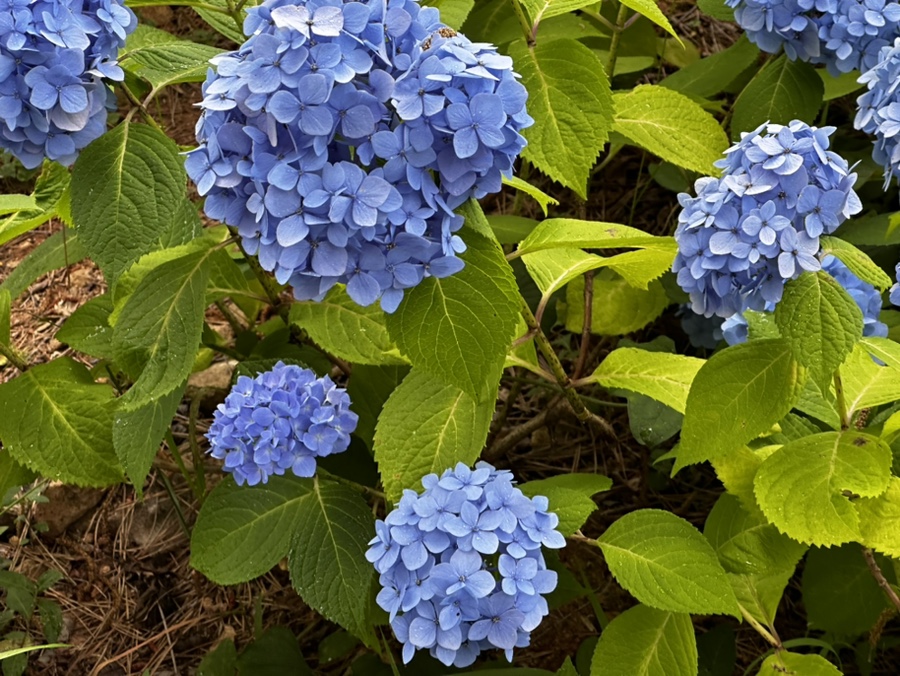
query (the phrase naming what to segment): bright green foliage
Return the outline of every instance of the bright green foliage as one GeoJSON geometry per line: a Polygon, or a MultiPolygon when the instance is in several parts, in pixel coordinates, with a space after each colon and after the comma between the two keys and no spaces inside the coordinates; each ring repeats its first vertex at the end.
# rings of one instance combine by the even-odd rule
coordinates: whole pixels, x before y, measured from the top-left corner
{"type": "Polygon", "coordinates": [[[825,236],[820,238],[821,250],[822,254],[831,254],[840,260],[860,279],[883,291],[889,288],[893,282],[890,277],[863,252],[852,244],[836,237],[825,236]]]}
{"type": "Polygon", "coordinates": [[[350,299],[343,287],[335,287],[320,302],[306,301],[292,303],[290,314],[290,321],[306,331],[312,340],[328,352],[354,363],[374,365],[387,364],[402,364],[406,362],[389,336],[383,313],[377,306],[362,307],[350,299]]]}
{"type": "Polygon", "coordinates": [[[675,165],[703,174],[715,174],[714,162],[721,158],[723,152],[728,146],[728,139],[716,120],[698,104],[686,96],[667,88],[655,85],[642,85],[627,93],[618,93],[614,95],[616,114],[613,129],[634,144],[675,165]]]}
{"type": "Polygon", "coordinates": [[[564,38],[540,42],[532,49],[522,39],[511,44],[508,50],[529,93],[529,113],[535,120],[535,125],[524,131],[528,143],[522,155],[551,178],[574,191],[586,200],[588,175],[599,153],[607,141],[613,118],[613,101],[607,76],[599,59],[589,48],[574,39],[564,38]]]}
{"type": "MultiPolygon", "coordinates": [[[[870,338],[868,343],[857,345],[840,370],[848,413],[875,406],[900,400],[900,370],[889,366],[878,366],[868,354],[869,345],[883,346],[885,343],[878,342],[872,343],[870,338]]],[[[893,350],[887,350],[888,357],[893,350]]]]}
{"type": "MultiPolygon", "coordinates": [[[[305,661],[297,638],[288,627],[276,626],[268,629],[245,648],[229,671],[222,672],[222,676],[233,676],[236,667],[239,676],[303,676],[312,676],[312,672],[305,661]]],[[[211,674],[208,676],[218,676],[218,674],[211,674]]]]}
{"type": "Polygon", "coordinates": [[[0,285],[0,289],[7,291],[13,299],[20,295],[39,277],[52,270],[75,263],[83,259],[88,254],[76,234],[69,230],[63,230],[52,235],[40,244],[22,261],[15,267],[9,275],[0,285]]]}
{"type": "Polygon", "coordinates": [[[519,177],[515,176],[509,177],[504,176],[502,180],[503,184],[525,193],[534,199],[540,206],[545,216],[547,215],[547,210],[549,205],[558,205],[559,201],[544,192],[535,186],[519,177]]]}
{"type": "Polygon", "coordinates": [[[833,429],[840,429],[841,425],[840,417],[836,409],[835,399],[832,392],[826,386],[824,394],[816,383],[814,379],[808,379],[798,400],[795,404],[796,409],[824,423],[833,429]]]}
{"type": "Polygon", "coordinates": [[[149,126],[134,124],[121,124],[88,146],[80,155],[73,169],[72,215],[79,235],[91,258],[100,266],[109,282],[114,282],[123,271],[143,254],[158,248],[160,237],[169,229],[184,198],[185,188],[185,174],[177,146],[161,132],[149,126]]]}
{"type": "Polygon", "coordinates": [[[824,87],[814,68],[808,63],[789,60],[785,54],[763,67],[746,87],[734,103],[731,123],[732,137],[739,140],[741,132],[751,132],[761,124],[769,121],[780,124],[788,124],[792,119],[813,120],[822,103],[824,92],[824,87]]]}
{"type": "Polygon", "coordinates": [[[460,462],[470,466],[479,455],[484,445],[494,410],[493,401],[479,404],[473,397],[454,385],[442,383],[426,373],[414,368],[387,400],[379,418],[374,437],[374,453],[388,498],[396,503],[405,488],[419,489],[421,477],[429,473],[440,473],[460,462]]]}
{"type": "Polygon", "coordinates": [[[663,237],[651,235],[641,230],[624,225],[564,218],[555,218],[542,221],[520,244],[517,249],[517,254],[521,255],[545,249],[562,248],[604,249],[627,248],[653,248],[674,253],[678,249],[672,237],[663,237]]]}
{"type": "Polygon", "coordinates": [[[900,558],[900,478],[891,477],[888,489],[883,495],[875,498],[862,498],[855,502],[859,518],[859,526],[862,537],[861,542],[872,549],[895,558],[900,558]]]}
{"type": "Polygon", "coordinates": [[[725,50],[716,53],[678,70],[660,81],[660,85],[689,96],[710,97],[723,91],[744,71],[751,67],[758,59],[759,49],[748,40],[744,34],[736,43],[725,50]]]}
{"type": "MultiPolygon", "coordinates": [[[[670,303],[660,281],[650,282],[646,290],[637,288],[611,270],[602,270],[593,280],[593,291],[591,325],[591,332],[598,335],[625,335],[642,328],[658,317],[670,303]]],[[[578,277],[567,285],[566,294],[567,309],[565,319],[566,329],[580,334],[584,325],[584,277],[578,277]]]]}
{"type": "Polygon", "coordinates": [[[780,533],[760,515],[746,511],[737,497],[726,493],[721,496],[708,516],[703,533],[710,542],[726,572],[742,608],[758,621],[770,625],[774,622],[775,614],[785,588],[807,547],[780,533]]]}
{"type": "Polygon", "coordinates": [[[0,504],[2,504],[2,500],[6,493],[12,489],[25,485],[35,478],[35,473],[15,461],[7,450],[4,449],[0,451],[0,504]]]}
{"type": "Polygon", "coordinates": [[[769,656],[764,662],[756,676],[841,676],[842,673],[823,657],[812,654],[799,654],[782,651],[769,656]]]}
{"type": "Polygon", "coordinates": [[[698,672],[698,656],[693,626],[689,614],[664,611],[641,605],[637,605],[617,616],[602,632],[591,662],[591,676],[695,676],[698,672]]]}
{"type": "Polygon", "coordinates": [[[61,358],[54,361],[34,367],[10,381],[0,386],[0,407],[3,411],[0,421],[0,438],[13,459],[46,477],[82,486],[105,486],[122,481],[122,472],[113,450],[112,425],[115,402],[111,386],[95,384],[87,369],[70,358],[61,358]]]}
{"type": "Polygon", "coordinates": [[[19,211],[36,209],[37,205],[33,196],[16,194],[5,194],[0,196],[0,216],[19,211]]]}
{"type": "Polygon", "coordinates": [[[755,477],[754,484],[757,501],[769,521],[794,539],[814,545],[829,546],[860,539],[859,515],[855,504],[845,496],[844,490],[863,497],[875,498],[885,492],[890,479],[891,449],[879,438],[859,432],[841,432],[828,432],[810,436],[784,446],[765,460],[755,477]]]}
{"type": "MultiPolygon", "coordinates": [[[[807,614],[807,619],[811,628],[846,636],[857,636],[869,631],[878,620],[881,613],[889,607],[889,601],[873,577],[863,557],[861,548],[855,544],[848,544],[838,548],[812,548],[807,557],[802,580],[803,599],[807,614]]],[[[883,570],[890,570],[884,561],[880,561],[883,570]]]]}
{"type": "Polygon", "coordinates": [[[544,20],[583,8],[593,4],[593,0],[518,0],[523,7],[527,10],[532,21],[544,20]]]}
{"type": "Polygon", "coordinates": [[[291,548],[289,567],[292,583],[305,602],[327,618],[338,623],[370,645],[377,644],[368,619],[375,571],[365,558],[368,543],[374,532],[374,521],[371,510],[358,492],[344,485],[313,478],[313,489],[298,511],[297,522],[291,548]]]}
{"type": "Polygon", "coordinates": [[[611,479],[601,475],[578,473],[557,476],[525,483],[519,486],[526,496],[542,495],[548,498],[550,511],[554,512],[559,516],[560,522],[557,528],[562,534],[568,536],[581,528],[587,519],[598,507],[591,497],[597,493],[609,490],[612,485],[611,479]]]}
{"type": "Polygon", "coordinates": [[[688,522],[669,512],[653,509],[643,509],[629,513],[612,524],[598,540],[610,570],[622,586],[641,602],[651,607],[672,612],[706,614],[721,613],[740,617],[738,605],[725,572],[707,540],[688,522]]]}
{"type": "Polygon", "coordinates": [[[824,89],[823,99],[825,102],[840,98],[863,88],[865,86],[859,82],[860,72],[855,70],[842,74],[837,77],[833,76],[824,69],[818,69],[817,72],[823,81],[824,89]]]}
{"type": "Polygon", "coordinates": [[[718,477],[726,488],[729,494],[736,496],[739,500],[743,509],[763,520],[764,516],[757,503],[754,492],[753,481],[760,466],[767,456],[779,448],[778,446],[766,446],[756,452],[745,446],[724,456],[716,458],[711,461],[718,477]]]}
{"type": "Polygon", "coordinates": [[[461,272],[444,279],[429,278],[407,293],[398,310],[386,318],[389,334],[415,367],[463,390],[479,399],[486,396],[493,400],[507,351],[514,338],[519,314],[520,302],[513,274],[497,244],[470,232],[466,238],[468,250],[461,256],[467,265],[461,272]]]}
{"type": "Polygon", "coordinates": [[[41,173],[36,182],[33,196],[35,207],[13,213],[0,222],[0,245],[4,244],[14,238],[48,221],[58,213],[61,201],[70,184],[70,172],[58,163],[47,160],[44,164],[41,173]]]}
{"type": "Polygon", "coordinates": [[[868,337],[862,339],[861,343],[863,347],[868,353],[877,358],[893,369],[900,370],[900,344],[892,340],[878,337],[868,337]]]}
{"type": "Polygon", "coordinates": [[[556,672],[556,676],[579,676],[578,672],[572,662],[571,658],[567,657],[560,669],[556,672]]]}
{"type": "Polygon", "coordinates": [[[179,40],[160,44],[147,45],[129,51],[120,61],[122,67],[144,79],[157,89],[173,84],[189,82],[201,82],[205,79],[210,59],[223,52],[219,49],[184,40],[179,40]]]}
{"type": "Polygon", "coordinates": [[[475,5],[475,0],[423,0],[422,5],[436,7],[440,10],[441,21],[450,27],[456,29],[460,29],[475,5]]]}
{"type": "Polygon", "coordinates": [[[789,412],[802,390],[804,380],[802,368],[793,358],[790,342],[782,339],[766,339],[733,346],[717,353],[702,366],[693,382],[686,406],[684,423],[675,471],[687,465],[722,456],[742,446],[766,431],[789,412]]]}
{"type": "Polygon", "coordinates": [[[507,215],[490,215],[487,219],[494,233],[496,239],[502,244],[514,244],[519,242],[526,237],[540,223],[534,219],[517,216],[507,215]]]}
{"type": "Polygon", "coordinates": [[[795,359],[809,369],[811,375],[818,382],[827,382],[863,335],[863,315],[858,305],[848,293],[832,276],[821,271],[816,273],[805,273],[786,284],[783,297],[776,307],[775,319],[782,336],[789,340],[795,359]]]}
{"type": "Polygon", "coordinates": [[[82,353],[98,358],[106,358],[112,356],[112,328],[109,324],[109,319],[112,309],[112,302],[108,293],[92,299],[80,306],[65,322],[56,335],[57,340],[72,347],[82,353]]]}
{"type": "Polygon", "coordinates": [[[669,21],[660,9],[656,0],[624,0],[622,4],[649,19],[654,23],[661,27],[667,32],[673,36],[680,42],[680,39],[669,21]]]}
{"type": "Polygon", "coordinates": [[[286,476],[270,476],[268,483],[255,486],[237,486],[231,478],[224,479],[209,495],[203,505],[193,529],[191,543],[191,565],[217,584],[234,584],[258,577],[269,570],[288,554],[294,532],[300,520],[301,505],[313,492],[313,480],[286,476]]]}
{"type": "Polygon", "coordinates": [[[622,389],[643,394],[680,412],[684,413],[691,384],[697,373],[704,364],[703,360],[691,357],[660,352],[651,352],[635,348],[620,348],[609,353],[590,378],[607,389],[622,389]]]}

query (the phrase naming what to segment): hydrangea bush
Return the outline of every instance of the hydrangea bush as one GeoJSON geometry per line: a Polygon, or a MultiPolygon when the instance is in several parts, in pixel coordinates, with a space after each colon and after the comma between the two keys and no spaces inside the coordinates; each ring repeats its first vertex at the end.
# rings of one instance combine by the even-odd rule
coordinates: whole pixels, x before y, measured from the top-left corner
{"type": "MultiPolygon", "coordinates": [[[[736,633],[747,648],[721,671],[834,675],[857,659],[863,673],[897,642],[891,560],[899,556],[900,479],[894,462],[900,438],[900,275],[896,213],[898,4],[871,0],[701,2],[701,10],[736,19],[749,39],[704,56],[654,3],[538,2],[531,0],[224,0],[188,4],[217,32],[181,37],[145,23],[115,0],[0,0],[0,143],[17,167],[39,168],[31,194],[0,195],[0,245],[53,219],[64,223],[0,282],[0,495],[11,495],[39,477],[98,488],[129,482],[136,496],[176,467],[194,500],[179,502],[191,532],[191,566],[216,584],[236,585],[284,568],[304,603],[345,632],[325,645],[353,646],[328,669],[367,674],[539,666],[566,676],[657,673],[696,676],[736,633]],[[45,362],[20,342],[11,313],[30,284],[47,270],[85,258],[96,264],[98,296],[81,305],[53,335],[64,346],[45,362]],[[185,147],[167,112],[196,107],[196,143],[185,147]],[[846,114],[862,89],[855,124],[846,114]]],[[[288,657],[298,674],[327,667],[302,663],[291,637],[288,657]]],[[[304,644],[303,660],[324,660],[327,649],[304,644]]],[[[247,672],[248,650],[223,670],[247,672]]]]}

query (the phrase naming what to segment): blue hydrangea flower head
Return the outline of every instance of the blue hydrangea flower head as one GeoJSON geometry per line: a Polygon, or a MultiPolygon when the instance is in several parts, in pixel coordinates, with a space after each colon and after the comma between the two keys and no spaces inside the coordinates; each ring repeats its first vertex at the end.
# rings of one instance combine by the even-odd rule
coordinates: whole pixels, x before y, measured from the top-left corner
{"type": "Polygon", "coordinates": [[[321,299],[334,284],[343,283],[353,301],[365,306],[379,300],[385,311],[394,312],[406,291],[429,277],[444,277],[460,271],[465,244],[457,234],[463,222],[453,211],[467,200],[497,192],[525,144],[521,131],[533,123],[526,111],[527,92],[512,69],[512,61],[487,43],[474,43],[441,23],[438,9],[420,6],[416,0],[268,0],[249,10],[244,29],[249,38],[238,50],[216,57],[203,88],[202,116],[196,128],[199,147],[188,155],[185,168],[206,200],[206,215],[238,228],[246,250],[282,283],[290,283],[297,299],[321,299]]]}
{"type": "Polygon", "coordinates": [[[283,475],[288,470],[299,477],[312,477],[316,469],[316,458],[342,452],[349,447],[351,433],[357,428],[358,416],[349,410],[350,400],[345,389],[337,387],[328,376],[318,378],[312,370],[278,362],[272,370],[260,374],[255,378],[240,376],[223,404],[218,406],[208,433],[211,456],[224,461],[224,470],[233,474],[237,485],[266,483],[270,475],[283,475]]]}
{"type": "Polygon", "coordinates": [[[886,189],[893,177],[900,176],[900,109],[900,93],[897,88],[900,84],[900,36],[891,44],[886,44],[880,51],[878,61],[859,78],[859,82],[867,85],[868,90],[857,99],[858,110],[854,122],[854,127],[874,136],[873,159],[884,167],[885,187],[886,189]]]}
{"type": "Polygon", "coordinates": [[[673,267],[679,284],[690,296],[693,311],[706,317],[730,317],[747,309],[764,310],[766,305],[779,302],[785,283],[805,271],[819,271],[819,236],[831,234],[843,221],[862,210],[861,203],[853,188],[856,178],[845,159],[828,149],[834,127],[816,128],[795,120],[788,125],[766,124],[742,137],[717,164],[723,171],[722,178],[706,177],[695,182],[696,197],[686,193],[678,195],[681,206],[675,237],[679,248],[673,267]]]}
{"type": "Polygon", "coordinates": [[[122,0],[1,0],[0,5],[0,147],[12,153],[28,168],[36,168],[46,158],[68,165],[74,162],[79,151],[106,131],[107,106],[115,102],[105,80],[121,81],[125,75],[116,62],[119,48],[124,45],[126,36],[136,28],[137,18],[122,0]]]}
{"type": "Polygon", "coordinates": [[[889,295],[889,299],[892,304],[896,306],[900,306],[900,263],[897,264],[896,271],[896,275],[897,283],[891,287],[889,295]]]}
{"type": "Polygon", "coordinates": [[[789,59],[825,65],[831,74],[835,76],[855,70],[866,70],[878,63],[880,50],[900,32],[900,4],[883,0],[726,0],[726,4],[734,9],[736,21],[745,31],[751,41],[764,51],[777,54],[782,48],[789,59]]]}
{"type": "Polygon", "coordinates": [[[548,612],[545,596],[557,586],[557,574],[547,568],[541,548],[559,549],[565,545],[565,538],[557,531],[558,517],[549,511],[546,497],[527,498],[516,485],[510,473],[480,461],[473,470],[461,463],[439,476],[431,473],[422,479],[423,493],[406,489],[397,507],[376,524],[376,532],[366,556],[380,574],[377,602],[390,616],[391,626],[403,646],[403,661],[408,664],[417,650],[424,649],[447,666],[465,667],[471,665],[482,650],[503,649],[511,661],[513,648],[528,646],[530,633],[548,612]]]}

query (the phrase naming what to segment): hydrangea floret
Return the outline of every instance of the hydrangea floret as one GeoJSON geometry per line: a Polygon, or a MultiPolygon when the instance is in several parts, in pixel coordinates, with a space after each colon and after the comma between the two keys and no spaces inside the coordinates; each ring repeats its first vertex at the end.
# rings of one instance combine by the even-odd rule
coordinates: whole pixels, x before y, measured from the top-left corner
{"type": "Polygon", "coordinates": [[[121,81],[125,75],[116,60],[125,39],[137,26],[136,15],[119,0],[2,0],[0,8],[0,147],[10,152],[28,168],[36,168],[46,158],[68,165],[75,161],[79,151],[106,131],[107,109],[116,101],[104,80],[121,81]]]}
{"type": "Polygon", "coordinates": [[[857,99],[858,108],[854,123],[855,128],[874,136],[873,159],[884,167],[885,189],[894,177],[900,176],[900,107],[900,94],[897,89],[900,84],[900,36],[892,43],[881,50],[878,62],[859,78],[859,82],[867,85],[868,90],[857,99]]]}
{"type": "Polygon", "coordinates": [[[350,399],[345,389],[337,387],[328,376],[318,378],[313,371],[279,361],[272,369],[253,378],[241,375],[223,403],[218,406],[207,435],[211,456],[224,461],[224,470],[233,474],[237,485],[266,483],[271,475],[283,475],[288,470],[298,477],[312,477],[316,470],[316,459],[344,451],[349,447],[351,433],[357,428],[358,416],[349,409],[350,399]]]}
{"type": "Polygon", "coordinates": [[[736,21],[745,31],[751,41],[764,51],[774,53],[784,50],[789,59],[825,65],[830,73],[835,76],[855,70],[866,70],[878,63],[880,50],[894,40],[900,31],[900,4],[883,0],[726,0],[726,4],[734,9],[736,21]]]}
{"type": "Polygon", "coordinates": [[[388,313],[397,309],[405,291],[430,276],[442,278],[461,270],[465,244],[457,234],[464,220],[453,212],[467,200],[499,191],[525,141],[520,132],[533,122],[525,110],[527,92],[512,70],[512,60],[485,43],[474,43],[441,23],[438,10],[407,0],[270,0],[248,10],[244,33],[251,36],[237,51],[216,57],[203,88],[202,115],[196,130],[199,147],[188,155],[186,170],[206,200],[206,215],[238,228],[245,249],[282,283],[290,283],[297,299],[321,299],[336,283],[344,283],[352,300],[364,306],[379,300],[388,313]]]}
{"type": "Polygon", "coordinates": [[[889,299],[893,305],[900,306],[900,263],[898,263],[895,270],[896,274],[897,283],[892,286],[890,290],[889,299]]]}
{"type": "Polygon", "coordinates": [[[741,138],[716,165],[723,170],[722,178],[704,177],[695,182],[696,197],[686,193],[678,195],[681,206],[675,237],[679,248],[673,267],[679,284],[690,296],[692,309],[699,314],[726,318],[749,309],[761,311],[781,299],[785,283],[806,271],[819,271],[819,236],[831,234],[846,219],[862,210],[861,203],[853,188],[856,178],[845,159],[828,149],[833,127],[816,128],[798,120],[787,125],[765,124],[741,138]]]}
{"type": "Polygon", "coordinates": [[[376,524],[376,534],[366,555],[380,575],[381,590],[376,601],[390,616],[391,626],[403,646],[403,661],[408,664],[417,650],[426,649],[445,665],[470,666],[483,650],[502,648],[510,661],[514,648],[528,646],[530,633],[549,611],[544,596],[555,589],[558,575],[547,567],[541,548],[559,549],[566,541],[556,529],[559,517],[548,511],[548,499],[542,496],[526,497],[516,485],[510,472],[479,461],[474,470],[461,463],[439,476],[431,473],[422,479],[423,493],[407,489],[396,508],[376,524]]]}

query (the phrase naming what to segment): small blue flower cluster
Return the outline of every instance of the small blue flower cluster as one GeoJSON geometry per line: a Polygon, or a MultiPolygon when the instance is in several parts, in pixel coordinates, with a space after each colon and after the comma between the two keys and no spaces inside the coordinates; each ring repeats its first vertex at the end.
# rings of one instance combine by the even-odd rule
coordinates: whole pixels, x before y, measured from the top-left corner
{"type": "Polygon", "coordinates": [[[723,334],[722,330],[723,318],[716,316],[706,317],[693,311],[690,304],[684,304],[678,307],[677,314],[680,318],[682,331],[686,334],[691,345],[696,348],[701,348],[709,350],[715,349],[723,339],[723,334]]]}
{"type": "Polygon", "coordinates": [[[346,283],[348,295],[362,306],[379,300],[386,311],[394,312],[407,290],[429,276],[445,277],[461,270],[465,245],[457,233],[463,222],[453,211],[468,199],[500,191],[502,175],[511,175],[513,162],[526,143],[519,131],[533,123],[525,108],[527,92],[512,70],[512,61],[488,44],[474,43],[441,24],[438,9],[419,6],[415,0],[269,0],[248,11],[244,32],[252,36],[237,51],[217,57],[203,88],[202,115],[196,130],[200,146],[187,157],[187,172],[206,198],[206,215],[238,228],[245,247],[282,283],[291,283],[297,299],[320,299],[337,283],[346,283]]]}
{"type": "Polygon", "coordinates": [[[79,151],[106,131],[107,105],[115,100],[103,79],[122,80],[125,75],[116,62],[119,48],[124,45],[126,36],[137,27],[135,14],[119,0],[0,0],[0,147],[12,153],[28,168],[38,167],[45,157],[67,165],[73,163],[79,151]]]}
{"type": "Polygon", "coordinates": [[[895,270],[896,274],[897,283],[892,286],[890,290],[889,299],[893,305],[900,306],[900,263],[898,263],[895,270]]]}
{"type": "Polygon", "coordinates": [[[704,177],[695,182],[696,197],[683,193],[678,196],[682,209],[675,235],[679,250],[673,266],[679,285],[690,295],[694,311],[705,316],[729,317],[746,309],[763,310],[767,303],[779,302],[785,282],[805,271],[819,271],[819,236],[832,233],[843,221],[861,210],[861,203],[853,188],[856,178],[843,158],[828,149],[833,127],[816,128],[795,120],[787,126],[768,124],[742,136],[716,165],[724,170],[722,178],[704,177]]]}
{"type": "Polygon", "coordinates": [[[854,127],[874,136],[873,159],[884,167],[885,190],[893,177],[900,176],[900,95],[897,90],[900,85],[900,37],[891,45],[887,45],[881,50],[879,59],[876,65],[862,75],[858,80],[868,86],[868,90],[857,99],[858,110],[854,122],[854,127]]]}
{"type": "Polygon", "coordinates": [[[883,0],[726,0],[726,4],[735,9],[735,20],[746,32],[750,40],[764,51],[775,54],[783,48],[789,59],[825,65],[832,75],[871,68],[877,63],[880,50],[891,42],[900,30],[900,4],[883,0]]]}
{"type": "Polygon", "coordinates": [[[349,435],[357,428],[358,416],[349,410],[350,400],[345,390],[336,386],[328,376],[317,378],[313,371],[279,362],[271,370],[260,374],[255,378],[240,376],[223,404],[219,404],[207,435],[211,445],[210,453],[215,458],[224,460],[224,471],[233,473],[237,485],[266,483],[270,475],[283,475],[289,468],[297,477],[312,477],[316,469],[316,458],[342,452],[349,448],[349,435]]]}
{"type": "Polygon", "coordinates": [[[481,651],[499,647],[511,661],[513,648],[528,646],[530,633],[549,611],[544,596],[557,586],[557,573],[546,568],[541,546],[556,549],[566,546],[564,538],[556,529],[559,517],[548,511],[548,499],[539,495],[529,499],[515,485],[511,474],[480,461],[473,471],[461,463],[439,476],[430,474],[422,478],[423,494],[407,489],[396,508],[382,521],[376,521],[376,535],[366,556],[380,574],[381,589],[376,601],[390,616],[392,628],[403,645],[403,661],[408,664],[417,649],[429,649],[432,656],[448,666],[466,667],[472,664],[481,651]]]}

